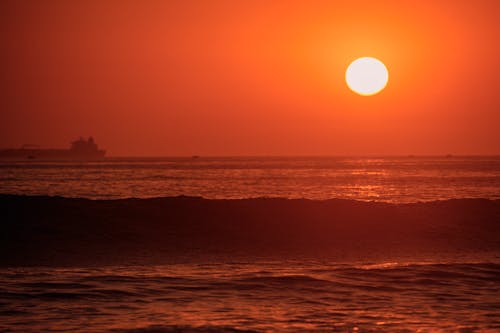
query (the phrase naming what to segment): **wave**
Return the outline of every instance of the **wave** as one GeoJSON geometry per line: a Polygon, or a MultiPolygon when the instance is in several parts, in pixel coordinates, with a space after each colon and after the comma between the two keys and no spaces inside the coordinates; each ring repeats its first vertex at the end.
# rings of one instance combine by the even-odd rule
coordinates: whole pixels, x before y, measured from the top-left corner
{"type": "Polygon", "coordinates": [[[366,258],[380,253],[384,254],[397,253],[418,254],[460,251],[500,251],[500,200],[476,199],[460,199],[404,204],[396,204],[336,199],[322,201],[318,200],[269,198],[222,200],[211,200],[198,197],[169,197],[144,199],[95,200],[40,196],[0,195],[0,209],[4,218],[0,227],[0,266],[109,264],[157,262],[224,255],[232,260],[237,260],[238,254],[264,256],[272,254],[277,256],[324,255],[366,258]]]}

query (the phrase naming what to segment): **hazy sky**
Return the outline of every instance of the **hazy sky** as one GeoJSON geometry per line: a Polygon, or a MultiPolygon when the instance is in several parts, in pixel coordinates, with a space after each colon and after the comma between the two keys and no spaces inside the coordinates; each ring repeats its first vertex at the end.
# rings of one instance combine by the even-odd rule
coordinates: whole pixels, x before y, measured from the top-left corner
{"type": "Polygon", "coordinates": [[[500,0],[403,1],[204,1],[134,1],[78,0],[44,1],[2,0],[0,4],[1,82],[0,147],[16,147],[26,143],[36,143],[46,147],[66,147],[75,137],[92,135],[110,155],[252,155],[467,154],[500,154],[500,0]],[[383,61],[389,69],[388,87],[378,95],[367,97],[357,95],[348,89],[344,80],[345,69],[352,60],[364,56],[373,56],[383,61]]]}

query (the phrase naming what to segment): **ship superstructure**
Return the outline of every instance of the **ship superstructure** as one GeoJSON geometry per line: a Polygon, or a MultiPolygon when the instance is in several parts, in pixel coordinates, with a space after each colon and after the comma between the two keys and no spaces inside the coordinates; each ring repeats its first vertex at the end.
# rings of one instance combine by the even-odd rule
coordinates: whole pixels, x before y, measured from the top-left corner
{"type": "Polygon", "coordinates": [[[44,160],[85,160],[102,159],[105,155],[105,150],[99,149],[92,136],[87,139],[80,137],[79,139],[72,142],[70,149],[43,149],[33,145],[23,145],[23,147],[19,149],[6,149],[0,150],[0,159],[25,160],[29,159],[44,160]]]}

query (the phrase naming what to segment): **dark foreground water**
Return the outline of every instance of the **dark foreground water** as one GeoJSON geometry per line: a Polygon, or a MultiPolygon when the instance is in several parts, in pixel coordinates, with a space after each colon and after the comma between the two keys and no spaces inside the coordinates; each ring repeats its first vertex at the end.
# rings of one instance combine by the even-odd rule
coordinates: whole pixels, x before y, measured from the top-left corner
{"type": "Polygon", "coordinates": [[[500,332],[500,264],[492,262],[462,263],[430,262],[408,263],[336,264],[325,261],[283,261],[266,262],[241,262],[182,264],[163,266],[121,266],[90,268],[13,268],[0,270],[0,332],[234,332],[238,330],[264,332],[500,332]]]}

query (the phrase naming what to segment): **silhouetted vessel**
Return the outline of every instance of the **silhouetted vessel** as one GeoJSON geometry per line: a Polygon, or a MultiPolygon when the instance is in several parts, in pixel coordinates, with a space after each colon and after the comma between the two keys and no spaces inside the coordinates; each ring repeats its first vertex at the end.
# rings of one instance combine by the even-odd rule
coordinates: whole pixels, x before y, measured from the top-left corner
{"type": "Polygon", "coordinates": [[[89,137],[86,141],[83,137],[71,143],[70,149],[41,149],[34,145],[25,145],[19,149],[6,149],[0,150],[0,159],[22,160],[26,159],[35,160],[62,160],[91,160],[104,158],[106,151],[99,149],[97,145],[92,137],[89,137]]]}

